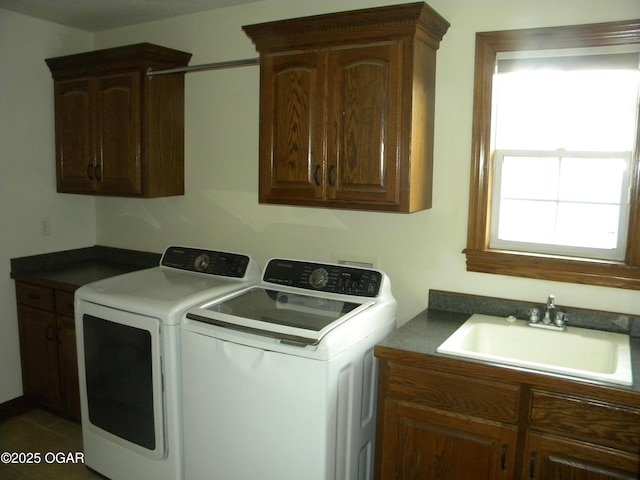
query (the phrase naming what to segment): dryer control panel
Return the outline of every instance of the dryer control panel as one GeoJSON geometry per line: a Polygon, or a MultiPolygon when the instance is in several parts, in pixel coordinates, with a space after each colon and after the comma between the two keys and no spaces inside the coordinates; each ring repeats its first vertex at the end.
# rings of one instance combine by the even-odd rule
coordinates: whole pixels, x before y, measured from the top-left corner
{"type": "Polygon", "coordinates": [[[247,270],[250,260],[248,256],[234,253],[206,250],[184,247],[172,246],[167,248],[161,260],[161,265],[167,267],[194,272],[236,278],[243,278],[247,270]]]}
{"type": "Polygon", "coordinates": [[[340,294],[370,297],[378,296],[382,281],[382,273],[376,270],[357,268],[341,265],[316,263],[282,259],[272,259],[264,270],[263,281],[271,283],[299,288],[340,294]]]}

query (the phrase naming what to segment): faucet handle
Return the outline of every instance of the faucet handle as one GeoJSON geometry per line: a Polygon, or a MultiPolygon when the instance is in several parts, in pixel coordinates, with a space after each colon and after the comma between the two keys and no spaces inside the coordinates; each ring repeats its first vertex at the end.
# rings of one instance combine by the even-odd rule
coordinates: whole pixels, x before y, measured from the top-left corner
{"type": "Polygon", "coordinates": [[[555,324],[556,326],[561,327],[565,327],[568,320],[568,315],[564,312],[558,311],[556,315],[555,324]]]}
{"type": "Polygon", "coordinates": [[[532,308],[528,311],[529,319],[530,323],[536,323],[540,321],[540,310],[537,308],[532,308]]]}

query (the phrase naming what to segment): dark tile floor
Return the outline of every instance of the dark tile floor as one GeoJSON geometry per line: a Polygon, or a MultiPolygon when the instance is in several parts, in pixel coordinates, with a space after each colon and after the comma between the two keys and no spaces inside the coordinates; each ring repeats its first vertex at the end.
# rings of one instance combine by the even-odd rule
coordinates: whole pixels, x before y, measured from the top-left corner
{"type": "Polygon", "coordinates": [[[40,409],[34,409],[20,415],[9,418],[0,422],[0,452],[3,456],[0,465],[0,479],[5,480],[62,479],[75,480],[103,479],[105,478],[91,471],[81,463],[63,463],[56,461],[55,454],[60,453],[59,458],[77,457],[81,458],[82,446],[82,440],[81,427],[77,424],[40,409]],[[24,454],[23,458],[30,454],[40,453],[40,463],[5,463],[6,452],[24,454]]]}

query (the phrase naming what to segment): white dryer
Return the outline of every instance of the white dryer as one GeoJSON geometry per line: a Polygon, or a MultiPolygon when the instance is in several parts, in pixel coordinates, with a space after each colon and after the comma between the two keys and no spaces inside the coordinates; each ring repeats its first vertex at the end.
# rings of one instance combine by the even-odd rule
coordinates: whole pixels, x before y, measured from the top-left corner
{"type": "Polygon", "coordinates": [[[137,271],[92,283],[77,290],[75,298],[75,312],[84,452],[86,466],[113,480],[138,480],[144,478],[159,480],[179,480],[184,478],[182,447],[180,356],[179,323],[187,309],[207,299],[214,298],[259,282],[261,270],[249,256],[232,253],[173,246],[166,249],[158,267],[137,271]]]}
{"type": "Polygon", "coordinates": [[[382,271],[274,258],[266,266],[261,283],[208,301],[189,310],[183,320],[181,338],[182,345],[185,469],[188,480],[222,479],[227,480],[348,480],[373,478],[377,380],[377,363],[373,353],[374,346],[396,329],[397,304],[391,292],[389,278],[382,271]]]}

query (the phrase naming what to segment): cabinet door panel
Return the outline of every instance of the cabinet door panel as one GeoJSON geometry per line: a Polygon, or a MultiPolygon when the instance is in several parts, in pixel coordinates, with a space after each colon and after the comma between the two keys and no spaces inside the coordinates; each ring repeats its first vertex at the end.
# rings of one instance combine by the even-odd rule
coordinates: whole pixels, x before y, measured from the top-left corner
{"type": "Polygon", "coordinates": [[[140,140],[141,118],[140,82],[139,73],[98,78],[98,160],[95,174],[98,181],[98,190],[111,193],[119,193],[136,194],[141,192],[140,149],[140,140]]]}
{"type": "Polygon", "coordinates": [[[640,456],[627,453],[587,443],[529,432],[527,436],[527,445],[524,458],[524,471],[528,474],[527,478],[549,480],[638,480],[640,473],[640,456]]]}
{"type": "Polygon", "coordinates": [[[485,480],[500,479],[513,479],[514,475],[517,428],[513,426],[500,425],[473,418],[450,414],[389,399],[385,401],[383,431],[379,454],[382,455],[380,467],[380,480],[465,480],[476,478],[485,480]]]}
{"type": "Polygon", "coordinates": [[[60,408],[60,393],[56,337],[56,328],[55,317],[54,313],[18,305],[18,313],[23,384],[24,394],[39,402],[56,409],[60,408]]]}
{"type": "Polygon", "coordinates": [[[331,127],[329,132],[328,155],[329,198],[340,200],[397,204],[399,200],[398,189],[398,152],[401,96],[400,91],[401,55],[399,42],[370,46],[362,46],[332,50],[330,54],[330,107],[329,116],[331,127]]]}
{"type": "Polygon", "coordinates": [[[324,70],[323,55],[317,52],[289,53],[264,57],[262,69],[261,96],[261,162],[260,201],[266,201],[276,199],[307,199],[322,198],[324,177],[322,103],[324,70]]]}
{"type": "Polygon", "coordinates": [[[77,419],[80,419],[80,404],[79,383],[76,342],[75,329],[75,322],[73,317],[63,316],[56,317],[57,327],[57,339],[59,356],[61,393],[61,406],[65,413],[77,419]]]}
{"type": "Polygon", "coordinates": [[[95,160],[95,155],[93,145],[93,123],[91,111],[90,79],[81,79],[79,80],[57,82],[55,86],[56,131],[57,143],[57,187],[59,192],[91,192],[93,188],[93,172],[95,160]]]}

